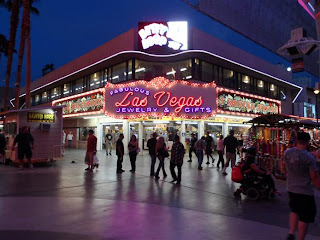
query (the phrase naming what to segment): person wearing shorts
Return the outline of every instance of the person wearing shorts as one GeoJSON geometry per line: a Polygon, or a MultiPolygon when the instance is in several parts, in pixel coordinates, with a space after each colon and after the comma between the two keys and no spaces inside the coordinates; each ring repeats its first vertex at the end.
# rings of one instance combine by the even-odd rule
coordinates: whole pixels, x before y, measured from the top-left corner
{"type": "Polygon", "coordinates": [[[224,140],[223,144],[225,145],[226,149],[226,163],[223,169],[223,170],[222,174],[227,175],[226,170],[226,169],[229,165],[229,164],[231,160],[231,168],[235,166],[236,158],[236,151],[238,147],[238,141],[234,136],[234,130],[230,130],[230,134],[224,140]]]}
{"type": "Polygon", "coordinates": [[[12,150],[13,151],[15,150],[15,146],[18,142],[18,158],[20,162],[19,168],[23,168],[24,158],[25,156],[27,159],[29,164],[29,168],[33,168],[32,161],[31,163],[33,144],[34,146],[34,139],[32,135],[30,134],[29,129],[29,128],[25,126],[25,127],[22,128],[20,133],[16,136],[13,143],[12,150]]]}
{"type": "Polygon", "coordinates": [[[304,240],[307,233],[308,224],[314,222],[316,214],[316,205],[315,203],[313,186],[320,190],[320,178],[319,176],[315,157],[309,152],[307,150],[310,140],[310,134],[303,132],[299,132],[297,135],[297,144],[296,146],[285,151],[284,156],[287,172],[287,187],[289,196],[290,218],[289,224],[290,226],[289,233],[286,240],[291,240],[295,239],[295,233],[298,227],[298,240],[304,240]]]}

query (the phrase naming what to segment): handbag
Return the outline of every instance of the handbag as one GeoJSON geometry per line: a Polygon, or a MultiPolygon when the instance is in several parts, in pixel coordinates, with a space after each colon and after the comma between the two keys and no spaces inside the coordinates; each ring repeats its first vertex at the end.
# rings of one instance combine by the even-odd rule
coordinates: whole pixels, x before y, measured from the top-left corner
{"type": "Polygon", "coordinates": [[[138,147],[136,151],[138,154],[141,150],[140,147],[138,147]]]}
{"type": "Polygon", "coordinates": [[[94,155],[93,158],[93,163],[94,165],[99,163],[99,161],[96,155],[94,155]]]}
{"type": "Polygon", "coordinates": [[[237,166],[232,167],[232,171],[231,178],[233,182],[235,182],[240,183],[243,179],[244,177],[242,171],[241,166],[237,165],[237,166]]]}

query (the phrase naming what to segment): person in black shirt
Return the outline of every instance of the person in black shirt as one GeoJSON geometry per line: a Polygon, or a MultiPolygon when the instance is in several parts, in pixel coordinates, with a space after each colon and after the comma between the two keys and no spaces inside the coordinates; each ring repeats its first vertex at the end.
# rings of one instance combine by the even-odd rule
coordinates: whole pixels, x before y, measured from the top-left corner
{"type": "Polygon", "coordinates": [[[1,154],[0,159],[4,160],[3,161],[4,164],[5,162],[5,153],[6,141],[1,129],[0,130],[0,156],[1,154]]]}
{"type": "Polygon", "coordinates": [[[150,172],[150,176],[154,176],[155,174],[154,167],[155,169],[156,158],[156,154],[157,134],[155,131],[152,135],[152,138],[149,139],[147,143],[148,151],[149,149],[149,154],[151,158],[151,165],[150,172]]]}
{"type": "Polygon", "coordinates": [[[214,141],[212,137],[211,137],[209,132],[207,132],[207,135],[205,140],[206,144],[206,148],[205,152],[207,156],[207,160],[206,164],[210,164],[209,159],[210,156],[212,160],[212,163],[214,163],[215,159],[213,158],[211,154],[212,154],[213,141],[214,141]]]}
{"type": "Polygon", "coordinates": [[[231,162],[231,167],[235,166],[236,158],[236,150],[238,147],[238,141],[234,136],[234,130],[231,130],[229,136],[227,136],[224,140],[224,144],[226,148],[226,162],[225,166],[223,170],[223,174],[227,176],[226,169],[229,165],[230,160],[231,162]]]}
{"type": "Polygon", "coordinates": [[[251,175],[256,176],[258,175],[262,177],[264,182],[268,185],[270,191],[272,191],[276,192],[275,185],[274,181],[271,176],[271,172],[267,172],[267,171],[257,166],[255,162],[256,151],[256,147],[252,147],[248,149],[247,152],[245,159],[245,163],[242,167],[242,172],[246,173],[246,175],[251,175]]]}
{"type": "Polygon", "coordinates": [[[196,141],[197,143],[197,138],[196,138],[194,133],[192,133],[191,136],[190,146],[189,153],[189,158],[188,162],[192,162],[192,152],[194,152],[196,156],[196,153],[195,146],[194,148],[196,141]]]}
{"type": "Polygon", "coordinates": [[[123,168],[122,170],[122,165],[124,153],[124,145],[122,141],[124,137],[125,136],[121,133],[119,136],[119,138],[116,143],[116,154],[118,158],[117,161],[117,171],[115,172],[120,173],[124,172],[123,168]]]}
{"type": "Polygon", "coordinates": [[[32,150],[34,146],[34,140],[33,136],[29,133],[29,128],[25,126],[21,129],[21,133],[20,133],[15,137],[12,148],[12,152],[13,150],[14,152],[15,146],[18,142],[18,158],[20,162],[20,164],[19,168],[23,168],[23,165],[24,157],[25,155],[27,159],[29,164],[30,169],[31,168],[33,168],[33,166],[31,162],[32,154],[32,150]]]}
{"type": "Polygon", "coordinates": [[[110,130],[108,130],[108,132],[105,137],[106,153],[107,156],[108,154],[108,148],[109,150],[109,155],[111,155],[112,145],[112,140],[113,138],[110,132],[110,130]]]}

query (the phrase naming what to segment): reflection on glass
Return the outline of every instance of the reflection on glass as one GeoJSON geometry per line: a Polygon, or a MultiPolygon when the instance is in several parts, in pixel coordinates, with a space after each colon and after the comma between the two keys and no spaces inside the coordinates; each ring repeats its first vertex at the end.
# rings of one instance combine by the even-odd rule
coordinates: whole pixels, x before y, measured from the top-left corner
{"type": "Polygon", "coordinates": [[[67,83],[63,85],[63,92],[64,96],[68,96],[71,95],[72,92],[71,85],[70,83],[67,83]]]}
{"type": "Polygon", "coordinates": [[[170,80],[187,80],[192,78],[192,64],[191,59],[186,61],[176,62],[171,63],[169,62],[162,63],[158,62],[147,62],[139,60],[135,60],[135,78],[137,79],[146,80],[150,80],[156,77],[162,76],[170,80]]]}
{"type": "Polygon", "coordinates": [[[242,75],[242,90],[249,91],[250,91],[250,86],[251,80],[250,82],[250,77],[246,75],[242,75]]]}
{"type": "Polygon", "coordinates": [[[38,95],[35,95],[35,102],[37,105],[40,101],[40,94],[36,94],[38,95]]]}
{"type": "Polygon", "coordinates": [[[51,91],[51,99],[55,99],[60,97],[61,96],[60,89],[59,87],[55,87],[57,88],[53,88],[51,91]]]}
{"type": "Polygon", "coordinates": [[[123,63],[116,65],[112,67],[112,75],[111,79],[112,83],[117,83],[121,82],[126,81],[127,77],[126,79],[126,62],[123,62],[123,63]]]}
{"type": "Polygon", "coordinates": [[[42,102],[47,102],[48,98],[48,93],[46,92],[48,91],[42,93],[42,102]]]}
{"type": "Polygon", "coordinates": [[[100,86],[100,82],[101,72],[97,72],[95,73],[90,75],[90,81],[89,86],[90,84],[90,90],[99,88],[100,86]]]}
{"type": "Polygon", "coordinates": [[[76,81],[75,84],[75,93],[79,93],[83,92],[84,87],[83,83],[83,79],[80,79],[76,81]]]}
{"type": "Polygon", "coordinates": [[[214,79],[213,71],[213,67],[212,64],[208,63],[203,61],[202,64],[202,81],[208,82],[212,82],[214,79]]]}
{"type": "Polygon", "coordinates": [[[234,72],[231,70],[227,69],[223,69],[223,85],[229,87],[233,88],[235,87],[234,76],[234,72]]]}

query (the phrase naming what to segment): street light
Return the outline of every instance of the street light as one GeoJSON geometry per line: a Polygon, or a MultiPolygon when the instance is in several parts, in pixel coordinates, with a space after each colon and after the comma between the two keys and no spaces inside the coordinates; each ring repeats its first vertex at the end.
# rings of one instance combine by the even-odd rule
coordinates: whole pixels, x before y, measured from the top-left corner
{"type": "Polygon", "coordinates": [[[315,85],[314,92],[315,96],[316,94],[316,112],[317,124],[318,122],[318,96],[320,92],[320,90],[319,83],[316,83],[315,85]]]}

